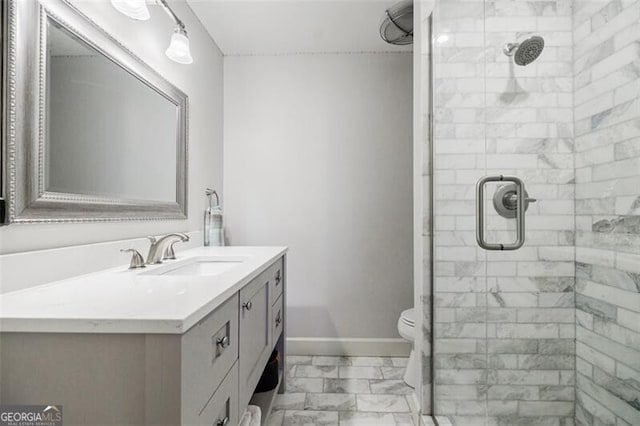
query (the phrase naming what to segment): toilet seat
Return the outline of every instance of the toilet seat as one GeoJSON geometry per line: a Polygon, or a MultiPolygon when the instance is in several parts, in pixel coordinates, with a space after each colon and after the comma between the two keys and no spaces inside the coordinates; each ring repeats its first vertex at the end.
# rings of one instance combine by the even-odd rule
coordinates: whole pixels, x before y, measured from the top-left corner
{"type": "Polygon", "coordinates": [[[415,329],[415,309],[408,309],[403,311],[398,321],[397,327],[400,335],[402,337],[413,344],[414,343],[415,329]]]}
{"type": "Polygon", "coordinates": [[[406,310],[401,313],[400,320],[406,325],[413,327],[415,326],[415,310],[416,309],[412,308],[406,310]]]}

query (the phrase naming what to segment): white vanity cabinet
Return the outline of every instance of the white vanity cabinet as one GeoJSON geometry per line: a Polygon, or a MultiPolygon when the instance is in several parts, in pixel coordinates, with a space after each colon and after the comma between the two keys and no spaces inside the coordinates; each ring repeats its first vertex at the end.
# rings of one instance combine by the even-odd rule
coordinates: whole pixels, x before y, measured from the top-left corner
{"type": "MultiPolygon", "coordinates": [[[[183,424],[235,425],[254,396],[254,392],[274,348],[280,343],[280,350],[284,351],[284,340],[282,332],[284,328],[284,258],[279,258],[222,305],[189,330],[182,336],[182,397],[181,418],[183,424]]],[[[268,411],[270,407],[268,398],[256,398],[262,409],[268,411]]],[[[264,412],[265,421],[269,412],[264,412]]]]}
{"type": "Polygon", "coordinates": [[[272,307],[272,316],[271,320],[272,328],[272,334],[276,340],[280,336],[283,331],[284,323],[284,297],[280,296],[277,300],[272,307]]]}
{"type": "MultiPolygon", "coordinates": [[[[182,333],[166,334],[158,333],[0,332],[0,355],[3,361],[0,365],[0,404],[34,404],[48,402],[63,405],[65,425],[117,425],[121,424],[148,425],[153,424],[180,425],[236,426],[249,403],[261,406],[264,425],[277,389],[269,393],[253,394],[273,349],[278,348],[284,362],[285,340],[284,335],[285,257],[281,254],[260,268],[258,274],[236,286],[208,313],[182,333]]],[[[279,390],[284,392],[284,383],[280,380],[279,390]]],[[[285,367],[281,361],[279,379],[285,367]]]]}
{"type": "Polygon", "coordinates": [[[183,424],[191,424],[219,426],[230,426],[239,424],[240,415],[238,403],[238,366],[236,362],[234,366],[199,415],[194,421],[183,421],[183,424]]]}
{"type": "Polygon", "coordinates": [[[269,277],[265,272],[250,284],[240,291],[240,349],[241,355],[239,359],[240,373],[240,402],[244,407],[248,404],[254,392],[253,391],[258,383],[272,350],[272,336],[270,324],[271,308],[270,310],[269,277]]]}
{"type": "MultiPolygon", "coordinates": [[[[240,291],[240,355],[239,359],[240,371],[240,402],[242,406],[247,405],[251,399],[255,388],[260,378],[266,364],[280,336],[274,328],[274,298],[280,298],[282,294],[283,282],[283,260],[279,259],[258,277],[240,291]]],[[[283,318],[283,313],[280,313],[280,322],[283,318]]]]}
{"type": "MultiPolygon", "coordinates": [[[[198,323],[182,336],[181,386],[182,414],[182,423],[187,424],[196,424],[202,411],[208,403],[213,393],[226,377],[237,362],[238,356],[238,322],[238,295],[235,295],[221,306],[198,323]]],[[[238,407],[237,397],[236,397],[231,405],[238,407]]],[[[234,382],[238,381],[236,368],[234,382]]]]}

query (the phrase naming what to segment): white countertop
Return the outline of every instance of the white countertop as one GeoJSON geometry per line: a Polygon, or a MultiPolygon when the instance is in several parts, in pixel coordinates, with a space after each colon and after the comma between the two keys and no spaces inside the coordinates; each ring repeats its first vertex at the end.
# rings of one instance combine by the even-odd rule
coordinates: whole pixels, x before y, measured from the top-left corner
{"type": "Polygon", "coordinates": [[[182,334],[219,306],[264,270],[288,250],[284,247],[202,247],[177,253],[178,259],[136,270],[129,270],[127,265],[0,295],[0,331],[7,332],[94,333],[133,333],[182,334]],[[215,276],[153,275],[152,271],[170,264],[185,263],[197,257],[241,258],[243,262],[234,268],[215,276]]]}

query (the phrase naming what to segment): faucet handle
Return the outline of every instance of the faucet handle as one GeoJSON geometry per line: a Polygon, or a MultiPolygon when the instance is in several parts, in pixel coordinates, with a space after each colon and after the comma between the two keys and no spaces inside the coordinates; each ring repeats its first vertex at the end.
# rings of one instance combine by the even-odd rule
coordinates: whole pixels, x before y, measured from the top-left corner
{"type": "Polygon", "coordinates": [[[144,268],[145,266],[145,262],[143,256],[135,249],[121,249],[120,252],[125,253],[132,253],[129,269],[133,269],[144,268]]]}
{"type": "MultiPolygon", "coordinates": [[[[175,250],[174,249],[174,245],[179,241],[172,241],[168,246],[165,251],[163,255],[162,260],[175,260],[176,258],[175,250]]],[[[180,233],[175,234],[179,236],[180,236],[182,242],[188,242],[190,239],[188,235],[180,233]]]]}
{"type": "Polygon", "coordinates": [[[163,260],[175,260],[176,258],[175,252],[174,250],[174,246],[176,242],[172,242],[167,248],[162,259],[163,260]]]}

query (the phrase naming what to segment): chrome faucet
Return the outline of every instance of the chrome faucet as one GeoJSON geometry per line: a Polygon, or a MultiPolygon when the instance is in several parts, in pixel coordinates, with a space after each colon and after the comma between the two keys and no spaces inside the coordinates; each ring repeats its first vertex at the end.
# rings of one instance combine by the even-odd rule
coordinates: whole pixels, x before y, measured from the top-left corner
{"type": "Polygon", "coordinates": [[[190,240],[187,235],[180,233],[172,233],[157,239],[154,237],[147,237],[151,243],[147,258],[147,264],[160,264],[166,257],[168,248],[178,241],[186,242],[190,240]]]}

